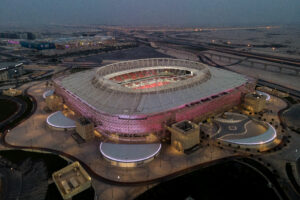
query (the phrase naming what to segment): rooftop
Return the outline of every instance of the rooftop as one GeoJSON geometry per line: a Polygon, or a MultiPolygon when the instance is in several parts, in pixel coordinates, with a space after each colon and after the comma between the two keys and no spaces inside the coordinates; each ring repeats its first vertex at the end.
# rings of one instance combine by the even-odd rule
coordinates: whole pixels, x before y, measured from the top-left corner
{"type": "Polygon", "coordinates": [[[61,194],[64,199],[69,199],[73,196],[83,191],[91,186],[91,178],[78,162],[77,160],[76,162],[75,162],[60,170],[52,174],[52,177],[61,194]]]}
{"type": "Polygon", "coordinates": [[[49,96],[53,95],[54,94],[54,90],[48,90],[44,92],[43,95],[44,100],[45,99],[49,96]]]}
{"type": "Polygon", "coordinates": [[[190,123],[188,122],[190,121],[181,121],[183,122],[176,123],[175,126],[179,129],[184,132],[187,132],[193,129],[193,125],[190,123]]]}
{"type": "Polygon", "coordinates": [[[218,125],[219,129],[218,129],[216,137],[221,140],[228,142],[237,144],[250,145],[254,145],[267,143],[275,139],[277,135],[275,129],[270,124],[252,119],[251,120],[248,116],[236,113],[228,113],[223,116],[215,119],[215,121],[218,125]]]}
{"type": "Polygon", "coordinates": [[[107,159],[119,162],[123,162],[127,163],[138,162],[146,160],[151,158],[158,154],[161,148],[161,144],[159,143],[145,144],[122,144],[106,143],[102,142],[100,145],[100,151],[104,157],[109,158],[107,159]]]}
{"type": "Polygon", "coordinates": [[[112,88],[107,88],[105,84],[97,88],[92,82],[98,70],[89,70],[76,73],[60,79],[55,79],[56,83],[68,91],[72,95],[78,98],[85,103],[99,112],[105,113],[122,115],[121,117],[127,118],[127,116],[134,114],[142,115],[151,113],[158,113],[183,106],[189,103],[194,102],[225,92],[229,91],[246,83],[248,80],[245,76],[225,70],[207,66],[200,63],[201,65],[205,66],[211,75],[211,77],[203,82],[182,86],[183,81],[179,82],[179,88],[173,87],[175,83],[167,85],[168,89],[158,90],[154,88],[153,92],[148,93],[146,92],[132,92],[133,90],[128,88],[129,93],[123,86],[120,90],[112,90],[112,88]]]}
{"type": "Polygon", "coordinates": [[[48,116],[47,121],[47,123],[51,126],[58,128],[75,128],[76,126],[76,122],[73,120],[65,116],[61,111],[57,111],[48,116]]]}

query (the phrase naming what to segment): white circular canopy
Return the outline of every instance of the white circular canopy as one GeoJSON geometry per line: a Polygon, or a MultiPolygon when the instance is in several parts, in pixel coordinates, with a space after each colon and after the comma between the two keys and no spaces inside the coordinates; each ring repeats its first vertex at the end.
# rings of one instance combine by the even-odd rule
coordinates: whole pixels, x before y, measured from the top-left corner
{"type": "Polygon", "coordinates": [[[124,144],[104,143],[102,142],[100,145],[100,151],[103,156],[110,160],[116,161],[119,162],[123,162],[127,163],[138,162],[150,159],[151,158],[158,154],[161,148],[161,144],[160,143],[148,144],[124,144]]]}
{"type": "Polygon", "coordinates": [[[56,111],[58,112],[53,113],[47,117],[47,123],[51,126],[58,128],[75,128],[76,126],[76,122],[73,120],[63,115],[64,114],[60,111],[56,111]]]}

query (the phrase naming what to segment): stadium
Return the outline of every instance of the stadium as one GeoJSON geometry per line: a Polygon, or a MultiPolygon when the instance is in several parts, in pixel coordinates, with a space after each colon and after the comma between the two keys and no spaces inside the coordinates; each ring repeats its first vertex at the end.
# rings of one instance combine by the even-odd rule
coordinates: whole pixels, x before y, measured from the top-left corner
{"type": "Polygon", "coordinates": [[[145,59],[126,61],[111,64],[91,70],[84,71],[54,79],[55,90],[55,94],[63,97],[65,104],[79,116],[87,118],[94,122],[96,129],[103,135],[109,137],[117,135],[120,140],[129,141],[145,141],[150,134],[154,134],[160,138],[166,134],[165,129],[166,126],[183,120],[200,121],[211,115],[225,111],[236,105],[240,104],[244,94],[254,91],[255,82],[251,79],[242,75],[225,70],[208,66],[202,63],[184,60],[165,58],[152,58],[150,59],[145,59]]]}

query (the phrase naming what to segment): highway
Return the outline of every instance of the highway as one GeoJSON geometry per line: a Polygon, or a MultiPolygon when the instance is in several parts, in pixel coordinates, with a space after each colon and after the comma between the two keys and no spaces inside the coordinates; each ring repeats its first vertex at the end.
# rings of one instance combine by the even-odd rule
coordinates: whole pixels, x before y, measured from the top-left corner
{"type": "Polygon", "coordinates": [[[228,53],[233,55],[246,57],[249,58],[257,59],[266,61],[273,62],[281,64],[285,64],[295,66],[300,67],[300,61],[299,59],[289,58],[285,58],[277,56],[265,55],[257,53],[247,52],[243,52],[231,49],[223,48],[213,48],[215,47],[208,49],[224,53],[228,53]]]}
{"type": "Polygon", "coordinates": [[[300,59],[291,58],[276,56],[278,55],[268,55],[259,53],[247,52],[246,52],[235,50],[229,47],[221,47],[212,43],[199,43],[197,44],[187,40],[185,40],[181,38],[173,38],[169,36],[170,37],[166,40],[160,41],[163,42],[184,46],[189,47],[193,49],[202,49],[216,51],[224,53],[232,54],[233,55],[256,59],[261,60],[283,64],[300,67],[300,59]]]}
{"type": "Polygon", "coordinates": [[[300,98],[300,92],[296,90],[291,89],[280,85],[265,81],[261,79],[258,79],[257,84],[257,85],[262,86],[266,86],[277,90],[283,92],[287,93],[294,97],[300,98]]]}
{"type": "MultiPolygon", "coordinates": [[[[275,89],[282,92],[289,93],[290,95],[299,99],[300,97],[300,91],[288,88],[277,84],[273,83],[260,79],[257,80],[257,85],[260,86],[265,86],[269,87],[273,89],[275,89]]],[[[225,67],[228,66],[238,64],[240,63],[238,62],[232,64],[226,65],[221,65],[215,62],[208,57],[200,53],[198,57],[200,61],[211,66],[212,66],[216,67],[221,68],[232,71],[233,70],[231,70],[225,67]]]]}
{"type": "MultiPolygon", "coordinates": [[[[244,57],[244,60],[239,61],[235,63],[228,65],[220,65],[216,63],[206,56],[202,54],[200,50],[197,56],[198,56],[199,60],[209,65],[222,68],[226,67],[231,65],[238,64],[246,59],[252,58],[253,59],[263,60],[266,61],[293,66],[300,67],[300,59],[289,58],[272,55],[267,55],[258,53],[246,52],[235,50],[228,47],[220,47],[216,45],[212,44],[196,44],[188,40],[180,38],[176,38],[169,36],[167,40],[166,39],[156,38],[158,40],[163,43],[168,43],[183,46],[184,48],[188,48],[196,50],[198,49],[204,50],[208,50],[217,51],[223,53],[227,53],[233,55],[244,57]]],[[[286,92],[295,97],[300,99],[300,91],[294,90],[280,85],[260,79],[258,81],[258,85],[265,86],[275,89],[279,91],[286,92]]],[[[147,40],[143,42],[149,43],[147,40]]]]}

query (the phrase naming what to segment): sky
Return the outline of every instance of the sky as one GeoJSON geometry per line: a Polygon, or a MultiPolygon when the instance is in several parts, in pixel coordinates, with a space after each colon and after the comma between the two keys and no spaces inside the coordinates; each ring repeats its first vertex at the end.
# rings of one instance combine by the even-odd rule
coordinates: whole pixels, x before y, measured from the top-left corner
{"type": "Polygon", "coordinates": [[[149,25],[178,26],[219,26],[242,25],[267,25],[300,24],[300,0],[0,0],[0,25],[13,24],[23,24],[27,25],[42,24],[87,24],[137,26],[149,25]]]}

